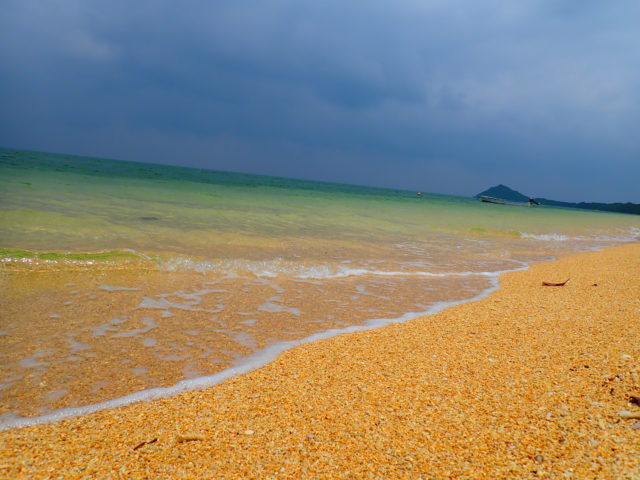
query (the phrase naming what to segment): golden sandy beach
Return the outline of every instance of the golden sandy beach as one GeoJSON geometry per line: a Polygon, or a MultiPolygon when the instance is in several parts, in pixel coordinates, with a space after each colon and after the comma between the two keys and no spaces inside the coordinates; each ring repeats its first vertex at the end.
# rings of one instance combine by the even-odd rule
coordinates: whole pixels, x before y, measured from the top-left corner
{"type": "Polygon", "coordinates": [[[502,275],[501,289],[483,300],[453,307],[431,316],[375,330],[340,336],[295,348],[263,368],[202,391],[106,411],[54,424],[0,432],[0,477],[5,478],[385,478],[432,479],[455,478],[538,478],[639,479],[640,471],[640,245],[634,244],[570,256],[554,262],[534,264],[531,269],[502,275]],[[559,282],[571,278],[563,287],[542,286],[542,281],[559,282]]]}

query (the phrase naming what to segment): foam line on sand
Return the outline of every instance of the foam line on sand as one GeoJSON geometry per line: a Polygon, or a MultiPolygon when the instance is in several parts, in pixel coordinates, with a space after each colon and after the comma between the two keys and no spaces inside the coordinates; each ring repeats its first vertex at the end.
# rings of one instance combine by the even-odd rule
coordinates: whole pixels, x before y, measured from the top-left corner
{"type": "Polygon", "coordinates": [[[380,328],[391,324],[404,322],[427,315],[431,315],[449,307],[481,299],[498,289],[498,280],[497,276],[491,279],[491,286],[487,288],[472,298],[455,301],[443,301],[434,303],[427,310],[420,312],[408,312],[399,317],[391,318],[376,318],[368,320],[362,325],[353,325],[341,328],[335,328],[312,334],[302,339],[276,342],[246,357],[241,357],[235,365],[214,374],[182,380],[169,387],[159,387],[142,390],[123,396],[97,403],[60,409],[44,415],[29,417],[6,416],[0,420],[0,431],[15,428],[22,428],[34,425],[52,423],[66,419],[85,415],[108,409],[125,406],[139,402],[154,400],[216,385],[230,378],[253,371],[271,362],[285,351],[300,345],[327,339],[339,335],[380,328]]]}

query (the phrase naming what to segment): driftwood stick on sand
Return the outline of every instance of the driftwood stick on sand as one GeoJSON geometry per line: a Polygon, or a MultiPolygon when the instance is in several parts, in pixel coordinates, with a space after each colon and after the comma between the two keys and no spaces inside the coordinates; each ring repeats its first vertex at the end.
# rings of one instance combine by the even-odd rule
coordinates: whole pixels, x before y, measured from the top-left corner
{"type": "Polygon", "coordinates": [[[132,449],[135,451],[139,449],[146,445],[152,444],[157,442],[158,440],[159,439],[155,438],[149,441],[143,441],[141,442],[132,449]]]}
{"type": "Polygon", "coordinates": [[[568,279],[563,282],[559,283],[549,282],[543,281],[542,284],[544,286],[563,286],[571,279],[568,279]]]}

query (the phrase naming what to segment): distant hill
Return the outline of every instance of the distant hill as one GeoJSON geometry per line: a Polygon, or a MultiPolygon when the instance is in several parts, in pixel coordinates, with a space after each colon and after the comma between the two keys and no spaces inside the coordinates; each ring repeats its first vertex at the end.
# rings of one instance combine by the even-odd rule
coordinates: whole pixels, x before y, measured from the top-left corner
{"type": "Polygon", "coordinates": [[[487,196],[501,199],[514,202],[527,202],[530,198],[514,190],[507,186],[501,184],[490,188],[482,192],[475,196],[475,198],[479,198],[481,196],[487,196]]]}
{"type": "Polygon", "coordinates": [[[536,199],[540,204],[568,208],[575,208],[592,210],[611,211],[611,212],[624,213],[640,215],[640,204],[626,203],[609,203],[611,204],[602,203],[584,202],[574,203],[557,201],[541,198],[536,199]]]}
{"type": "MultiPolygon", "coordinates": [[[[543,198],[535,198],[536,201],[543,205],[555,206],[560,207],[607,211],[640,215],[640,204],[626,203],[614,203],[608,204],[604,203],[582,202],[577,203],[556,201],[543,198]]],[[[525,195],[506,186],[501,184],[490,188],[476,195],[475,198],[482,196],[488,196],[514,202],[525,202],[530,198],[525,195]]]]}

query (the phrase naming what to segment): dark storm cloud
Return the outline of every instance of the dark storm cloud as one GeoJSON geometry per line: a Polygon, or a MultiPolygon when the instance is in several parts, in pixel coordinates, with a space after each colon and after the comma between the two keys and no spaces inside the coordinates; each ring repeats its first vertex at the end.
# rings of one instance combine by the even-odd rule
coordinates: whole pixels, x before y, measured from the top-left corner
{"type": "Polygon", "coordinates": [[[636,2],[552,1],[497,2],[453,1],[290,1],[145,2],[53,1],[7,1],[0,22],[0,56],[5,74],[0,79],[0,143],[7,146],[79,153],[282,175],[470,194],[503,182],[530,194],[570,200],[640,200],[635,178],[640,178],[639,147],[635,132],[640,116],[640,34],[636,24],[640,7],[636,2]]]}

